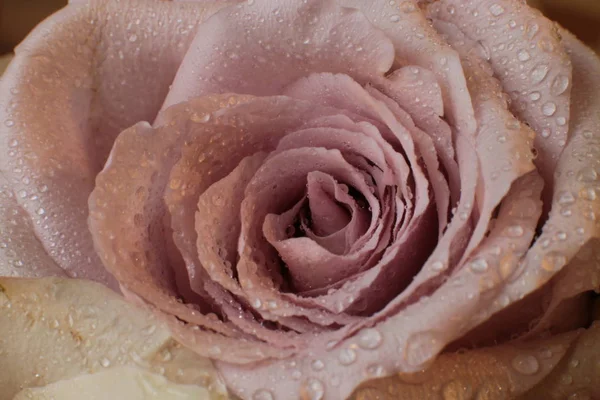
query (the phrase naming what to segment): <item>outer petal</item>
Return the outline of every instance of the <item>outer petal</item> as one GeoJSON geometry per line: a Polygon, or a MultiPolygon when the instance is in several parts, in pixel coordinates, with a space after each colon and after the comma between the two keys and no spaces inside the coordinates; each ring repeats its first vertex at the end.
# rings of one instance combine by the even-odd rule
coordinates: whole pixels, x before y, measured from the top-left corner
{"type": "Polygon", "coordinates": [[[4,176],[0,171],[0,276],[40,277],[45,276],[66,276],[65,272],[60,268],[48,254],[34,232],[30,216],[21,208],[17,202],[16,196],[6,182],[4,176]]]}
{"type": "Polygon", "coordinates": [[[96,373],[115,367],[131,366],[137,368],[139,374],[145,375],[147,371],[161,374],[172,382],[201,385],[216,396],[224,396],[224,388],[216,377],[210,361],[180,348],[170,337],[169,330],[150,313],[128,303],[122,298],[101,285],[87,281],[51,278],[33,280],[0,278],[0,372],[0,399],[11,399],[22,388],[42,386],[88,373],[96,373]]]}
{"type": "Polygon", "coordinates": [[[154,119],[197,26],[226,3],[182,4],[154,1],[133,0],[124,3],[113,1],[90,1],[84,4],[71,4],[39,25],[16,50],[16,55],[0,84],[0,168],[14,192],[26,194],[17,198],[18,202],[30,216],[35,233],[42,245],[60,267],[70,275],[96,280],[116,287],[115,281],[105,270],[95,253],[87,227],[87,199],[93,187],[94,178],[104,163],[115,138],[120,131],[138,121],[154,119]]]}
{"type": "Polygon", "coordinates": [[[68,380],[61,381],[42,387],[31,388],[25,389],[15,396],[13,400],[78,400],[84,398],[88,400],[109,400],[116,399],[139,400],[155,399],[168,400],[204,400],[214,398],[206,388],[190,385],[180,385],[171,383],[162,376],[130,367],[119,367],[89,375],[84,375],[68,380]]]}
{"type": "MultiPolygon", "coordinates": [[[[559,273],[572,260],[578,263],[581,269],[592,268],[589,274],[583,271],[585,275],[593,276],[597,274],[597,264],[578,261],[576,257],[588,243],[592,244],[600,238],[600,227],[596,218],[600,215],[600,196],[595,195],[600,187],[600,141],[600,115],[597,110],[600,105],[600,61],[596,55],[566,31],[561,31],[562,35],[573,62],[573,101],[570,139],[557,165],[555,192],[551,211],[541,234],[525,256],[520,267],[510,279],[510,284],[503,289],[501,296],[511,299],[509,303],[513,303],[534,292],[559,273]]],[[[489,312],[494,313],[508,305],[495,303],[489,312]]],[[[582,291],[588,290],[581,285],[582,291]]],[[[592,281],[592,285],[598,285],[592,281]]]]}
{"type": "Polygon", "coordinates": [[[201,26],[168,95],[164,108],[199,95],[230,92],[257,95],[277,95],[287,85],[302,77],[314,72],[333,72],[348,73],[363,84],[373,76],[382,76],[392,65],[394,54],[393,45],[382,32],[372,26],[361,12],[340,7],[332,0],[309,0],[301,2],[294,0],[269,1],[254,0],[223,10],[201,26]]]}
{"type": "Polygon", "coordinates": [[[455,24],[464,32],[469,39],[475,42],[480,54],[489,62],[495,74],[501,82],[505,92],[511,96],[513,110],[537,132],[536,147],[539,151],[537,164],[550,189],[552,185],[552,174],[559,156],[567,141],[567,133],[569,129],[571,78],[572,70],[570,61],[560,41],[560,36],[554,24],[524,2],[519,0],[483,0],[473,1],[451,0],[440,0],[430,7],[429,11],[432,16],[455,24]]]}
{"type": "Polygon", "coordinates": [[[596,324],[586,332],[573,332],[548,339],[525,343],[505,345],[459,353],[450,353],[441,355],[432,366],[425,371],[413,374],[401,374],[366,382],[349,399],[356,400],[378,399],[383,400],[395,400],[400,398],[404,400],[471,399],[505,400],[518,398],[523,400],[538,399],[570,399],[569,395],[580,391],[596,397],[599,393],[600,387],[593,363],[597,361],[600,341],[600,324],[596,324]]]}

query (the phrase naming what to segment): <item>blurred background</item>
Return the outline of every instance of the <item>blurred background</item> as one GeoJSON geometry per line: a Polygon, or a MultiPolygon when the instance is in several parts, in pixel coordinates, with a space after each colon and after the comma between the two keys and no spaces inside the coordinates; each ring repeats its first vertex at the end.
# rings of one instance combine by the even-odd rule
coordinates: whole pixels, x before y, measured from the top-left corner
{"type": "MultiPolygon", "coordinates": [[[[0,54],[8,53],[15,47],[36,24],[56,10],[64,6],[68,0],[0,0],[0,54]]],[[[600,0],[527,0],[533,5],[539,8],[552,19],[559,22],[583,40],[600,52],[600,0]]]]}

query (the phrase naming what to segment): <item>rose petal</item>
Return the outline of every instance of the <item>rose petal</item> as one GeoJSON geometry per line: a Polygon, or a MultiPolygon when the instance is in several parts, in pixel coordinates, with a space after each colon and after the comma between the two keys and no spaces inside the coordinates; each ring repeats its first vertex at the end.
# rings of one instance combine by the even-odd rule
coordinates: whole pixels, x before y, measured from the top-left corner
{"type": "Polygon", "coordinates": [[[98,373],[109,368],[131,366],[143,373],[163,370],[164,377],[175,383],[202,385],[216,396],[224,396],[224,388],[216,374],[210,361],[182,348],[171,339],[167,327],[149,312],[128,303],[120,296],[103,286],[92,282],[68,279],[46,278],[32,280],[2,278],[0,282],[0,351],[3,355],[3,367],[0,376],[1,399],[11,399],[22,388],[43,386],[89,373],[98,373]]]}
{"type": "Polygon", "coordinates": [[[13,277],[26,277],[65,276],[65,272],[60,268],[48,254],[34,233],[31,218],[19,205],[12,190],[5,180],[4,175],[0,172],[0,276],[13,277]]]}
{"type": "Polygon", "coordinates": [[[464,35],[453,26],[439,21],[434,26],[445,35],[448,41],[462,58],[465,73],[469,76],[468,85],[471,94],[478,125],[476,143],[477,154],[480,160],[481,182],[477,196],[478,220],[463,259],[478,245],[486,233],[492,214],[516,180],[534,169],[532,149],[532,143],[535,133],[527,126],[519,122],[508,110],[508,105],[504,98],[504,93],[498,81],[487,71],[486,64],[469,52],[468,40],[465,40],[464,35]]]}
{"type": "Polygon", "coordinates": [[[342,0],[343,5],[361,9],[370,21],[387,34],[394,45],[396,53],[396,64],[420,66],[433,71],[441,84],[446,115],[462,134],[469,135],[474,133],[476,125],[470,98],[466,86],[466,81],[459,58],[455,51],[443,41],[431,26],[420,9],[416,0],[410,0],[399,2],[392,2],[385,0],[376,0],[369,2],[368,6],[361,0],[342,0]]]}
{"type": "Polygon", "coordinates": [[[559,34],[553,22],[542,16],[540,12],[519,0],[485,1],[471,1],[443,0],[429,7],[429,12],[432,17],[453,23],[469,38],[483,48],[483,53],[502,85],[513,101],[513,110],[538,133],[535,144],[540,154],[535,162],[551,190],[553,180],[553,173],[560,154],[566,143],[569,127],[571,79],[572,72],[569,58],[560,42],[559,34]]]}
{"type": "MultiPolygon", "coordinates": [[[[232,391],[238,394],[240,389],[250,394],[259,389],[271,390],[275,397],[285,393],[311,390],[311,387],[319,387],[335,399],[348,397],[355,384],[363,380],[368,373],[367,368],[372,367],[376,370],[413,372],[425,367],[443,348],[450,341],[465,333],[467,319],[473,317],[479,322],[477,313],[483,305],[494,300],[493,282],[499,283],[500,259],[489,258],[489,269],[461,269],[435,292],[400,310],[396,300],[364,323],[342,328],[334,334],[339,338],[329,350],[319,352],[318,357],[294,357],[295,370],[299,370],[303,379],[298,382],[289,376],[274,383],[269,377],[276,373],[281,376],[284,366],[279,362],[254,367],[251,380],[245,367],[240,367],[225,363],[217,364],[232,391]],[[311,365],[316,358],[326,365],[324,371],[315,371],[311,365]],[[356,331],[361,327],[366,327],[365,331],[356,331]],[[360,341],[361,334],[367,337],[360,341]],[[444,315],[444,319],[434,317],[444,315]],[[398,355],[390,358],[390,354],[398,355]]],[[[517,182],[511,192],[498,220],[509,226],[516,221],[529,228],[526,234],[532,237],[540,214],[523,217],[521,213],[509,214],[515,204],[528,204],[531,198],[539,198],[542,187],[542,179],[532,172],[517,182]]],[[[499,246],[501,253],[512,251],[518,253],[526,251],[529,242],[520,238],[505,237],[504,232],[506,227],[499,223],[486,240],[487,246],[481,248],[471,261],[476,261],[477,256],[488,258],[488,254],[495,246],[499,246]]]]}
{"type": "Polygon", "coordinates": [[[301,77],[313,72],[335,72],[348,73],[365,84],[371,76],[382,75],[391,67],[394,55],[393,47],[388,38],[380,31],[372,26],[360,12],[340,7],[332,0],[313,0],[299,3],[294,0],[284,0],[273,3],[259,0],[224,9],[201,26],[167,97],[164,108],[193,97],[207,94],[232,92],[257,95],[272,95],[281,93],[281,89],[301,77]]]}
{"type": "Polygon", "coordinates": [[[16,50],[15,58],[2,78],[0,106],[0,168],[14,191],[27,193],[17,201],[30,216],[36,236],[55,261],[68,275],[96,280],[115,288],[117,284],[104,268],[95,253],[87,225],[87,199],[92,190],[95,176],[102,167],[118,133],[135,122],[154,119],[197,26],[225,4],[205,3],[205,5],[135,0],[124,3],[113,1],[92,1],[68,6],[40,24],[16,50]],[[162,23],[166,19],[180,23],[162,23]],[[122,42],[112,38],[121,36],[122,42]]]}
{"type": "Polygon", "coordinates": [[[596,322],[584,332],[571,344],[568,352],[563,359],[544,380],[522,396],[519,400],[538,398],[557,400],[566,398],[575,399],[595,398],[600,396],[600,383],[598,379],[598,361],[600,357],[600,323],[596,322]]]}
{"type": "Polygon", "coordinates": [[[94,374],[82,375],[68,380],[64,380],[41,387],[24,389],[15,396],[13,400],[52,400],[56,399],[67,400],[75,400],[83,398],[91,400],[108,400],[118,398],[126,398],[130,400],[144,400],[154,398],[169,400],[207,400],[219,398],[226,399],[225,395],[219,396],[212,396],[208,390],[198,386],[173,384],[160,375],[154,374],[131,367],[118,367],[105,371],[101,371],[94,374]]]}
{"type": "MultiPolygon", "coordinates": [[[[494,399],[512,399],[523,394],[523,399],[544,398],[553,398],[549,396],[540,395],[536,396],[530,393],[537,393],[536,388],[544,389],[552,376],[558,376],[557,371],[561,370],[570,356],[569,347],[574,346],[581,347],[580,343],[586,335],[592,334],[593,329],[588,332],[574,332],[544,340],[486,348],[460,353],[449,353],[439,356],[431,367],[423,371],[412,374],[403,374],[368,381],[355,391],[351,399],[375,398],[383,400],[397,399],[400,394],[403,399],[436,399],[441,395],[450,398],[470,398],[474,397],[494,399]]],[[[559,396],[555,399],[567,398],[559,396]]],[[[552,382],[558,382],[555,378],[552,382]]]]}
{"type": "MultiPolygon", "coordinates": [[[[551,211],[541,234],[523,259],[522,266],[509,285],[504,288],[503,294],[511,299],[521,298],[543,286],[569,263],[588,242],[592,245],[600,236],[600,231],[596,222],[596,215],[600,215],[600,198],[594,196],[598,179],[597,171],[600,148],[598,141],[598,128],[600,124],[600,116],[596,111],[600,102],[600,81],[599,77],[600,62],[595,54],[566,31],[560,31],[573,63],[573,105],[572,109],[570,139],[557,165],[554,196],[551,211]]],[[[504,307],[496,305],[489,311],[493,313],[504,307]]]]}

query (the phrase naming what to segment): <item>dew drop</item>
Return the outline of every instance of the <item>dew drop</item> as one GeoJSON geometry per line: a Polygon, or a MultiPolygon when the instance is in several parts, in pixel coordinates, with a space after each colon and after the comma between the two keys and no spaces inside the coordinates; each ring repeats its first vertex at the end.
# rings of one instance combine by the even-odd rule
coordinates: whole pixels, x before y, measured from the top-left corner
{"type": "Polygon", "coordinates": [[[320,371],[324,369],[325,365],[324,365],[323,361],[317,359],[317,360],[312,361],[311,365],[312,369],[316,371],[320,371]]]}
{"type": "Polygon", "coordinates": [[[560,95],[564,93],[568,88],[569,87],[570,81],[568,77],[563,75],[558,75],[554,80],[552,84],[551,91],[552,95],[560,95]]]}
{"type": "Polygon", "coordinates": [[[587,167],[578,172],[577,179],[577,180],[581,182],[593,182],[597,180],[598,179],[598,175],[596,171],[593,167],[587,167]]]}
{"type": "Polygon", "coordinates": [[[506,232],[507,236],[515,238],[522,237],[524,233],[524,231],[522,227],[518,225],[512,225],[514,226],[509,226],[506,230],[506,232]]]}
{"type": "Polygon", "coordinates": [[[355,362],[357,357],[356,353],[353,349],[349,348],[346,348],[341,350],[338,356],[338,359],[341,365],[349,365],[355,362]]]}
{"type": "Polygon", "coordinates": [[[5,126],[10,127],[14,126],[14,121],[10,119],[7,119],[5,122],[5,126]]]}
{"type": "Polygon", "coordinates": [[[541,136],[544,138],[549,138],[551,136],[551,132],[550,129],[546,128],[543,128],[541,132],[541,136]]]}
{"type": "Polygon", "coordinates": [[[259,389],[254,394],[253,393],[252,400],[274,400],[274,396],[273,396],[272,392],[266,389],[259,389]]]}
{"type": "Polygon", "coordinates": [[[497,17],[503,14],[504,13],[504,9],[501,5],[497,4],[494,4],[489,7],[489,10],[492,15],[497,17]]]}
{"type": "Polygon", "coordinates": [[[376,349],[381,345],[383,338],[380,332],[373,328],[367,328],[362,330],[358,336],[358,344],[361,348],[369,350],[376,349]]]}
{"type": "Polygon", "coordinates": [[[260,309],[262,305],[262,301],[259,299],[257,298],[253,300],[252,305],[255,309],[260,309]]]}
{"type": "Polygon", "coordinates": [[[556,236],[557,240],[562,241],[566,240],[568,236],[566,232],[562,231],[560,231],[556,233],[556,236]]]}
{"type": "Polygon", "coordinates": [[[199,113],[193,113],[190,117],[191,121],[198,123],[205,123],[209,121],[210,119],[210,114],[206,113],[202,113],[198,114],[199,113]]]}
{"type": "Polygon", "coordinates": [[[382,377],[386,375],[386,371],[384,367],[378,364],[372,364],[367,367],[365,373],[366,371],[367,376],[372,377],[382,377]]]}
{"type": "Polygon", "coordinates": [[[470,267],[473,272],[480,273],[486,272],[489,266],[487,261],[483,258],[478,258],[470,263],[470,267]]]}
{"type": "Polygon", "coordinates": [[[533,84],[538,84],[542,82],[546,77],[549,71],[549,66],[546,64],[537,64],[531,71],[530,76],[533,84]]]}
{"type": "Polygon", "coordinates": [[[556,109],[556,104],[552,102],[547,102],[549,103],[545,103],[542,107],[542,113],[546,116],[551,116],[555,114],[557,107],[556,109]]]}
{"type": "Polygon", "coordinates": [[[534,102],[539,100],[541,97],[541,96],[540,92],[534,91],[535,92],[531,92],[529,96],[530,98],[530,100],[534,101],[534,102]]]}
{"type": "Polygon", "coordinates": [[[101,359],[100,363],[102,367],[107,368],[111,365],[111,363],[109,359],[105,357],[101,359]]]}
{"type": "Polygon", "coordinates": [[[544,256],[541,263],[541,267],[545,270],[549,272],[555,272],[559,270],[563,266],[564,266],[567,260],[565,256],[558,252],[550,252],[544,256]]]}
{"type": "Polygon", "coordinates": [[[306,396],[301,398],[308,400],[320,400],[324,398],[325,393],[323,383],[319,380],[315,378],[310,378],[306,383],[304,389],[306,396]]]}
{"type": "Polygon", "coordinates": [[[412,366],[421,366],[433,357],[440,349],[440,343],[435,334],[430,332],[413,334],[406,342],[406,347],[404,350],[404,356],[407,362],[412,366]]]}
{"type": "Polygon", "coordinates": [[[45,213],[45,209],[43,208],[38,208],[36,212],[39,215],[44,215],[45,213]]]}
{"type": "Polygon", "coordinates": [[[597,196],[597,194],[595,188],[583,188],[579,193],[579,197],[583,198],[585,200],[592,201],[596,200],[597,196]]]}
{"type": "Polygon", "coordinates": [[[415,12],[417,8],[413,2],[414,1],[403,1],[400,5],[400,10],[405,13],[411,13],[415,12]]]}
{"type": "Polygon", "coordinates": [[[400,20],[400,16],[398,15],[393,15],[390,17],[390,21],[393,22],[399,22],[400,20]]]}
{"type": "Polygon", "coordinates": [[[530,55],[528,51],[523,49],[524,50],[520,50],[517,54],[518,59],[523,62],[527,61],[530,59],[530,55]]]}
{"type": "Polygon", "coordinates": [[[559,192],[558,203],[559,204],[564,206],[566,205],[570,205],[574,203],[576,199],[572,193],[568,191],[564,191],[560,193],[559,192]]]}
{"type": "Polygon", "coordinates": [[[131,34],[128,39],[130,42],[134,42],[137,41],[137,37],[138,38],[136,34],[131,34]]]}
{"type": "Polygon", "coordinates": [[[467,383],[462,382],[457,380],[454,380],[449,382],[443,387],[442,392],[443,400],[471,399],[473,395],[472,391],[472,387],[467,383]]]}
{"type": "Polygon", "coordinates": [[[532,355],[521,354],[516,356],[512,361],[512,365],[515,370],[520,373],[524,375],[531,375],[536,374],[539,370],[539,363],[536,357],[532,355]]]}
{"type": "Polygon", "coordinates": [[[451,5],[447,7],[447,10],[450,15],[454,15],[456,11],[456,8],[453,6],[451,5]]]}
{"type": "Polygon", "coordinates": [[[573,379],[571,375],[564,375],[563,377],[562,375],[561,382],[565,385],[571,385],[573,383],[573,379]]]}
{"type": "Polygon", "coordinates": [[[439,272],[444,270],[445,264],[440,261],[436,261],[431,264],[431,269],[436,272],[439,272]]]}
{"type": "Polygon", "coordinates": [[[9,147],[14,147],[18,146],[19,143],[18,140],[14,139],[9,142],[9,147]]]}
{"type": "Polygon", "coordinates": [[[533,39],[538,32],[539,30],[539,26],[536,22],[532,22],[534,23],[529,24],[526,29],[527,37],[528,35],[529,39],[533,39]]]}

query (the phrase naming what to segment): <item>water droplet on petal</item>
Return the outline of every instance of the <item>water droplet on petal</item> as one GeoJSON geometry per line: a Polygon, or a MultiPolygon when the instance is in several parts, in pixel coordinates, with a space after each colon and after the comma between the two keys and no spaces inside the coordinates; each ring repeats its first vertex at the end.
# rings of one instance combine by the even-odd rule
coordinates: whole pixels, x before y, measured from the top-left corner
{"type": "Polygon", "coordinates": [[[393,15],[390,17],[390,21],[393,22],[399,22],[400,20],[400,16],[398,15],[393,15]]]}
{"type": "Polygon", "coordinates": [[[274,396],[273,396],[272,392],[266,389],[259,389],[254,394],[253,393],[252,400],[274,400],[274,396]]]}
{"type": "Polygon", "coordinates": [[[549,103],[545,103],[542,107],[542,111],[545,116],[551,116],[555,114],[557,107],[556,109],[556,104],[552,102],[547,102],[549,103]]]}
{"type": "Polygon", "coordinates": [[[560,193],[559,194],[558,199],[558,203],[561,205],[570,205],[574,203],[576,199],[572,193],[568,191],[564,191],[560,193]]]}
{"type": "Polygon", "coordinates": [[[367,328],[362,330],[358,336],[358,344],[361,348],[370,350],[375,349],[381,345],[383,338],[380,332],[373,328],[367,328]]]}
{"type": "Polygon", "coordinates": [[[471,399],[473,395],[473,391],[471,385],[468,383],[455,380],[449,382],[443,387],[442,392],[443,399],[446,400],[471,399]]]}
{"type": "Polygon", "coordinates": [[[497,17],[503,14],[504,13],[504,9],[501,5],[497,4],[494,4],[489,7],[489,9],[491,14],[497,17]]]}
{"type": "Polygon", "coordinates": [[[349,365],[355,362],[357,357],[356,353],[353,349],[349,348],[346,348],[341,350],[338,356],[338,359],[341,365],[349,365]]]}
{"type": "Polygon", "coordinates": [[[205,123],[209,121],[210,119],[210,114],[206,113],[192,113],[192,114],[190,117],[191,121],[198,123],[205,123]]]}
{"type": "Polygon", "coordinates": [[[303,389],[305,396],[300,398],[308,400],[319,400],[323,399],[325,394],[324,387],[321,381],[315,378],[310,378],[306,383],[303,389]]]}
{"type": "Polygon", "coordinates": [[[568,77],[563,75],[558,75],[554,80],[551,89],[552,94],[557,96],[562,94],[568,89],[570,82],[570,81],[568,77]]]}
{"type": "Polygon", "coordinates": [[[435,334],[431,332],[423,332],[411,335],[406,342],[406,346],[404,350],[404,356],[407,362],[412,366],[421,366],[435,356],[440,349],[440,342],[435,334]]]}
{"type": "Polygon", "coordinates": [[[405,13],[412,13],[416,11],[418,9],[417,8],[413,1],[403,1],[400,5],[400,10],[405,13]]]}
{"type": "Polygon", "coordinates": [[[483,258],[478,258],[470,263],[470,267],[473,272],[480,273],[487,271],[488,267],[488,262],[483,258]]]}
{"type": "Polygon", "coordinates": [[[137,39],[137,35],[135,34],[131,34],[128,39],[129,39],[130,42],[135,42],[137,39]]]}
{"type": "Polygon", "coordinates": [[[567,260],[565,256],[558,252],[550,252],[544,256],[541,263],[541,267],[545,270],[549,272],[555,272],[565,265],[567,260]]]}
{"type": "Polygon", "coordinates": [[[105,357],[100,360],[100,362],[101,366],[105,368],[109,367],[111,364],[110,360],[107,358],[105,357]]]}
{"type": "Polygon", "coordinates": [[[523,236],[524,232],[523,228],[519,225],[512,225],[514,226],[509,226],[506,230],[506,232],[507,236],[517,238],[523,236]]]}
{"type": "Polygon", "coordinates": [[[5,122],[5,126],[10,127],[14,126],[14,121],[10,119],[7,119],[5,122]]]}
{"type": "Polygon", "coordinates": [[[431,264],[431,269],[436,272],[439,272],[444,270],[445,268],[445,266],[443,262],[439,261],[436,261],[431,264]]]}
{"type": "Polygon", "coordinates": [[[515,357],[512,361],[512,365],[515,370],[520,373],[524,375],[531,375],[536,374],[539,370],[539,361],[533,355],[521,354],[515,357]]]}
{"type": "Polygon", "coordinates": [[[325,366],[322,360],[315,360],[311,363],[311,367],[316,371],[322,371],[325,366]]]}
{"type": "Polygon", "coordinates": [[[596,171],[593,167],[587,167],[578,172],[577,179],[577,180],[581,182],[593,182],[597,180],[598,179],[598,175],[596,171]]]}
{"type": "Polygon", "coordinates": [[[366,369],[365,373],[366,372],[367,376],[376,378],[377,377],[382,377],[386,375],[386,371],[384,367],[378,364],[372,364],[374,365],[369,365],[366,369]]]}
{"type": "Polygon", "coordinates": [[[570,385],[573,383],[573,379],[571,375],[563,375],[561,378],[561,383],[565,385],[570,385]]]}
{"type": "Polygon", "coordinates": [[[533,39],[538,32],[539,30],[539,25],[535,22],[531,22],[533,23],[528,24],[526,28],[526,32],[529,39],[533,39]]]}
{"type": "Polygon", "coordinates": [[[541,96],[540,92],[534,91],[535,92],[531,92],[529,96],[531,101],[538,101],[541,97],[541,96]]]}
{"type": "Polygon", "coordinates": [[[531,71],[530,76],[533,84],[538,84],[542,82],[546,77],[549,71],[549,66],[546,64],[537,64],[531,71]]]}
{"type": "Polygon", "coordinates": [[[528,61],[531,57],[530,58],[530,53],[526,50],[523,49],[523,50],[518,51],[517,56],[519,60],[523,62],[528,61]]]}
{"type": "Polygon", "coordinates": [[[568,236],[567,237],[567,233],[563,231],[560,231],[556,233],[556,236],[557,240],[562,241],[566,240],[568,236]]]}

